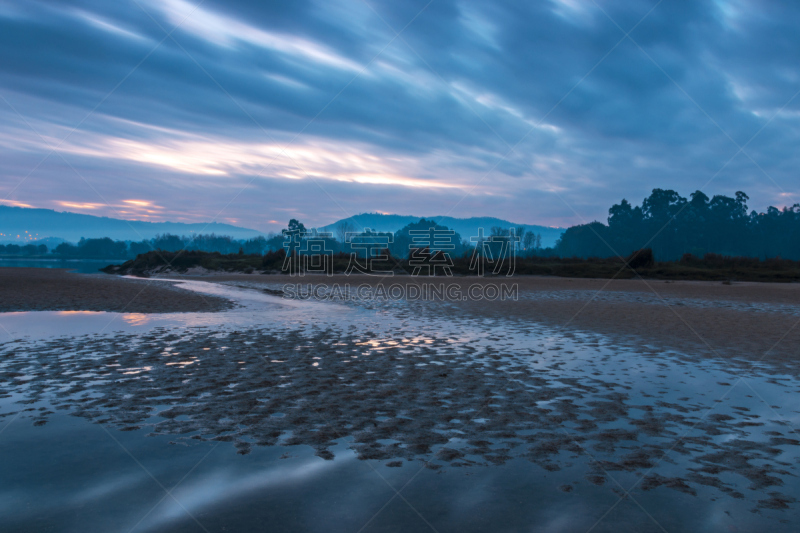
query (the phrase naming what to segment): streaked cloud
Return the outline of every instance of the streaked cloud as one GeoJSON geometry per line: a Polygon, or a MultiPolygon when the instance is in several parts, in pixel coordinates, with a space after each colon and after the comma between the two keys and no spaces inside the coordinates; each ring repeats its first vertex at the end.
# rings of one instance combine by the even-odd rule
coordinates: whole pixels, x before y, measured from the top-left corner
{"type": "MultiPolygon", "coordinates": [[[[350,142],[340,142],[329,139],[306,139],[300,144],[230,142],[225,139],[200,139],[188,134],[180,138],[160,138],[146,141],[99,135],[84,135],[79,140],[62,143],[57,152],[94,159],[111,159],[146,166],[161,167],[168,170],[185,174],[223,177],[237,175],[260,179],[314,179],[420,188],[463,188],[464,184],[452,183],[434,179],[416,178],[421,163],[413,157],[382,156],[350,142]]],[[[153,202],[137,200],[123,200],[124,203],[139,207],[151,207],[153,202]]]]}
{"type": "Polygon", "coordinates": [[[497,215],[519,222],[565,225],[605,217],[608,206],[624,197],[637,203],[655,187],[672,187],[685,194],[703,186],[708,194],[748,191],[754,208],[785,204],[800,193],[796,176],[800,113],[797,28],[800,5],[736,0],[656,3],[558,0],[525,4],[445,0],[396,3],[303,0],[289,3],[205,0],[143,0],[123,4],[85,0],[0,2],[0,195],[5,205],[31,205],[153,220],[199,221],[219,217],[268,231],[292,216],[315,226],[362,211],[464,216],[497,215]]]}
{"type": "Polygon", "coordinates": [[[235,50],[238,44],[247,44],[333,67],[357,72],[363,68],[361,66],[320,43],[290,35],[267,31],[248,24],[238,19],[218,14],[213,11],[183,0],[159,0],[149,5],[162,11],[171,25],[180,27],[182,31],[189,32],[219,46],[235,50]]]}
{"type": "Polygon", "coordinates": [[[13,200],[4,199],[0,199],[0,204],[15,207],[23,207],[28,208],[35,207],[30,204],[25,204],[27,203],[20,202],[13,200]]]}
{"type": "Polygon", "coordinates": [[[105,207],[105,205],[101,203],[80,203],[64,201],[58,201],[58,205],[59,204],[64,207],[69,208],[80,211],[83,210],[93,210],[105,207]]]}

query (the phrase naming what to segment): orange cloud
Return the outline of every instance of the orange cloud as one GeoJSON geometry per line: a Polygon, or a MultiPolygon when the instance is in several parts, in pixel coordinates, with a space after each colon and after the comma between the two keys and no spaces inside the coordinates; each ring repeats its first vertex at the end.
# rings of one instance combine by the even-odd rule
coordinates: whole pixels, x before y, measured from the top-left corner
{"type": "Polygon", "coordinates": [[[17,207],[22,207],[31,208],[34,206],[24,203],[13,200],[0,200],[0,204],[4,204],[17,207]]]}
{"type": "Polygon", "coordinates": [[[96,209],[104,206],[102,204],[88,203],[77,203],[61,201],[56,202],[62,206],[77,209],[96,209]]]}
{"type": "Polygon", "coordinates": [[[140,207],[154,207],[152,202],[143,200],[138,200],[130,199],[128,200],[122,200],[123,202],[124,203],[140,207]]]}

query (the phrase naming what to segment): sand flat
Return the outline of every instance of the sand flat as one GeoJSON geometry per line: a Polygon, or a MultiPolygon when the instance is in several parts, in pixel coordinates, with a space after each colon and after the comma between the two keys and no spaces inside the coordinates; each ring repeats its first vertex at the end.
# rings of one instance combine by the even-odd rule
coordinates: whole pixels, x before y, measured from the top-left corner
{"type": "Polygon", "coordinates": [[[732,357],[793,363],[798,354],[796,346],[800,345],[800,284],[786,284],[745,282],[726,285],[719,282],[681,281],[583,279],[529,276],[506,278],[479,278],[475,277],[431,278],[403,276],[384,278],[369,276],[317,276],[291,277],[278,275],[211,274],[192,278],[212,282],[278,288],[286,284],[317,285],[348,284],[354,288],[362,284],[377,285],[439,283],[459,285],[465,294],[472,284],[519,284],[519,298],[515,301],[449,300],[446,306],[419,301],[416,306],[432,313],[451,313],[502,320],[507,319],[537,322],[558,327],[616,336],[636,338],[636,342],[652,344],[690,353],[702,353],[725,358],[732,357]]]}
{"type": "MultiPolygon", "coordinates": [[[[745,282],[726,285],[718,282],[682,281],[581,279],[529,276],[506,278],[430,278],[403,276],[384,278],[372,276],[303,276],[213,273],[199,276],[182,276],[170,273],[169,277],[276,290],[286,284],[366,285],[419,284],[430,283],[460,286],[464,295],[473,284],[518,284],[519,296],[516,301],[450,300],[445,307],[439,302],[415,302],[417,308],[433,314],[457,314],[469,316],[537,322],[558,327],[633,338],[638,341],[692,353],[709,353],[715,356],[793,362],[800,344],[800,285],[745,282]]],[[[135,280],[102,274],[82,275],[58,269],[0,268],[0,311],[79,310],[151,313],[216,311],[228,308],[233,304],[222,298],[196,293],[162,281],[135,280]]]]}
{"type": "Polygon", "coordinates": [[[103,274],[77,274],[64,269],[40,268],[0,268],[0,312],[41,311],[101,311],[139,313],[161,313],[219,311],[231,307],[232,303],[227,300],[182,289],[168,282],[129,279],[103,274]]]}

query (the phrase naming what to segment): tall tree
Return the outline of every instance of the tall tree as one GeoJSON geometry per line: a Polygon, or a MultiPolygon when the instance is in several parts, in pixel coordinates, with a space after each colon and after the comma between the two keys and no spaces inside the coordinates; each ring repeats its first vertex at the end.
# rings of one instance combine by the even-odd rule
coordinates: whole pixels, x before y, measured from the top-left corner
{"type": "Polygon", "coordinates": [[[355,232],[355,226],[350,222],[345,220],[341,220],[337,225],[335,229],[336,234],[337,238],[340,242],[344,244],[346,240],[348,234],[355,232]]]}

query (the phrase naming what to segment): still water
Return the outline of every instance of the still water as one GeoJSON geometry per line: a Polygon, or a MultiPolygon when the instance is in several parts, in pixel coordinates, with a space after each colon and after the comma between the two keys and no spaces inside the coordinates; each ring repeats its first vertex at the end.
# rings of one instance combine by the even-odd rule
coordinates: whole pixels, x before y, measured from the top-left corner
{"type": "Polygon", "coordinates": [[[792,432],[798,421],[796,380],[764,365],[717,361],[578,332],[563,334],[534,323],[478,320],[397,302],[375,308],[360,305],[282,300],[259,290],[192,281],[185,288],[234,299],[240,306],[222,313],[143,314],[33,312],[0,314],[5,341],[0,350],[0,531],[560,531],[705,531],[796,530],[798,442],[792,432]]]}

